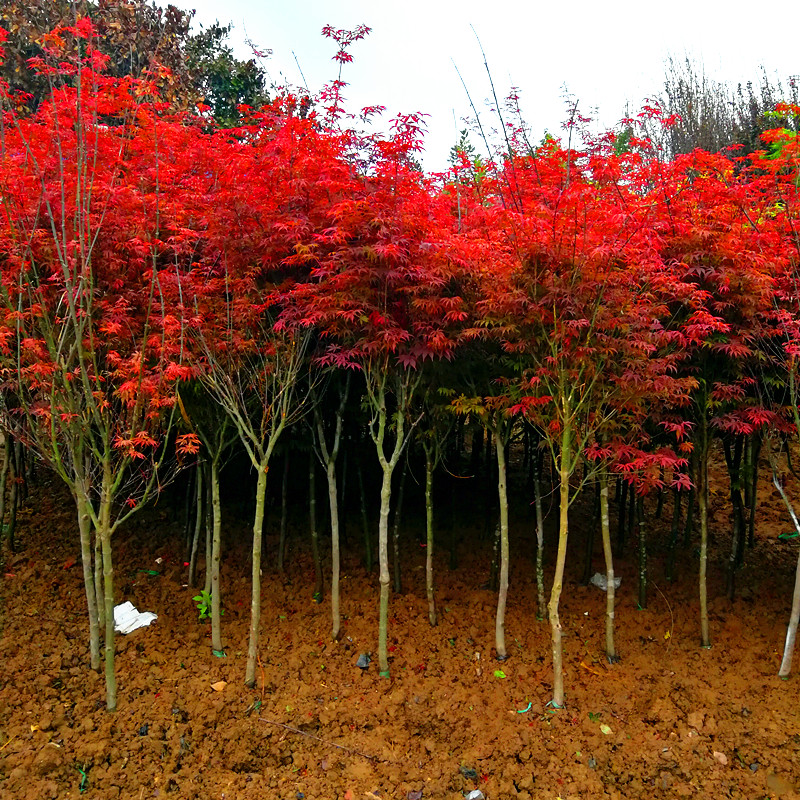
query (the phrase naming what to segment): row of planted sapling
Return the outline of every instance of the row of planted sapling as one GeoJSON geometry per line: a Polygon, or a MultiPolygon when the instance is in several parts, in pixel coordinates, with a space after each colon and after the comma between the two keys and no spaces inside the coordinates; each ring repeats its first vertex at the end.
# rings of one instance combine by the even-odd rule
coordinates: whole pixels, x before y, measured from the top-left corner
{"type": "MultiPolygon", "coordinates": [[[[194,583],[199,552],[205,551],[204,603],[212,623],[212,649],[222,654],[223,467],[234,452],[244,456],[252,479],[251,600],[245,684],[254,686],[259,649],[264,531],[269,499],[284,508],[276,560],[284,569],[291,474],[306,475],[317,598],[326,590],[321,544],[330,531],[332,637],[338,637],[342,502],[359,498],[366,566],[378,569],[377,657],[380,675],[389,677],[388,636],[392,588],[402,590],[400,543],[411,459],[424,463],[426,588],[430,622],[435,625],[436,480],[464,450],[464,429],[472,432],[471,462],[493,476],[484,484],[486,519],[496,542],[495,655],[506,658],[505,611],[510,586],[509,446],[522,436],[529,503],[534,504],[538,611],[551,625],[554,707],[564,706],[561,604],[570,540],[570,511],[580,497],[589,498],[601,535],[607,581],[607,657],[616,661],[611,486],[616,485],[618,533],[633,520],[637,538],[640,606],[646,605],[648,507],[673,491],[672,553],[678,545],[682,497],[687,495],[684,538],[699,537],[699,639],[706,648],[712,641],[708,615],[709,459],[714,438],[722,440],[734,512],[728,593],[754,526],[759,464],[767,463],[780,491],[784,457],[800,430],[795,387],[800,319],[794,272],[800,259],[796,230],[800,153],[794,127],[800,108],[783,105],[777,112],[785,125],[766,136],[764,150],[742,159],[699,152],[666,160],[647,139],[615,134],[545,142],[532,148],[523,125],[507,124],[508,144],[495,161],[475,162],[462,153],[449,173],[427,177],[414,166],[423,124],[418,115],[399,116],[388,136],[364,135],[345,122],[341,79],[328,86],[302,115],[291,94],[244,113],[236,128],[218,128],[202,109],[176,116],[163,105],[152,82],[107,76],[90,21],[82,18],[46,39],[35,67],[50,80],[51,94],[30,114],[1,86],[0,173],[0,417],[10,516],[17,507],[24,451],[55,471],[75,500],[88,618],[89,664],[105,671],[107,708],[116,708],[114,538],[121,525],[151,503],[183,468],[195,470],[187,500],[187,558],[194,583]],[[545,571],[545,492],[557,494],[552,560],[545,571]],[[324,473],[327,503],[317,503],[317,475],[324,473]]],[[[342,65],[350,59],[347,48],[367,32],[326,29],[342,65]]],[[[784,663],[789,662],[800,606],[796,595],[784,663]]],[[[453,559],[459,538],[454,524],[448,545],[453,559]]],[[[642,122],[658,124],[659,111],[649,108],[642,122]]]]}
{"type": "MultiPolygon", "coordinates": [[[[187,530],[192,530],[187,543],[191,557],[189,569],[189,581],[195,583],[197,555],[201,549],[199,532],[203,531],[205,535],[205,586],[196,598],[202,617],[214,618],[213,626],[212,647],[220,655],[223,651],[223,641],[220,616],[213,613],[211,576],[215,575],[217,599],[224,598],[224,587],[219,587],[219,542],[215,550],[212,544],[215,528],[218,543],[220,531],[225,527],[220,524],[222,511],[219,502],[219,490],[216,494],[217,500],[216,514],[211,512],[212,497],[205,498],[205,484],[202,475],[211,466],[201,461],[188,470],[190,475],[196,472],[198,484],[187,487],[186,494],[199,504],[195,506],[194,501],[189,507],[194,513],[186,516],[187,530]]],[[[440,494],[447,497],[450,493],[450,487],[445,484],[471,480],[474,485],[497,479],[496,475],[487,474],[496,454],[483,452],[482,426],[476,421],[471,424],[471,453],[467,456],[454,447],[447,448],[444,470],[438,475],[440,494]],[[477,477],[464,474],[466,466],[477,467],[477,477]],[[493,460],[488,464],[481,463],[486,456],[493,460]],[[453,479],[453,474],[459,474],[459,478],[453,479]]],[[[436,617],[433,566],[433,506],[432,501],[433,471],[428,471],[428,461],[424,441],[419,436],[404,462],[406,475],[411,462],[411,473],[418,476],[416,482],[420,482],[419,475],[425,473],[426,536],[428,541],[426,579],[431,623],[435,624],[436,617]]],[[[636,533],[636,538],[633,543],[638,550],[639,559],[646,559],[647,549],[644,535],[645,523],[650,527],[652,520],[648,521],[642,518],[643,502],[636,502],[626,517],[629,500],[628,493],[622,490],[627,484],[621,481],[616,481],[616,499],[611,503],[616,509],[617,534],[614,539],[613,548],[617,556],[621,555],[625,546],[625,533],[636,533]],[[635,527],[629,527],[631,521],[635,521],[635,527]]],[[[289,471],[283,467],[290,463],[291,453],[295,458],[295,469],[291,476],[291,483],[295,488],[292,505],[301,509],[301,513],[314,507],[315,483],[311,477],[320,462],[313,450],[296,449],[284,456],[284,461],[275,474],[281,477],[282,488],[289,471]]],[[[542,494],[549,496],[558,491],[558,485],[551,460],[540,458],[544,451],[539,447],[534,468],[543,472],[545,489],[543,493],[542,481],[532,482],[530,468],[530,464],[524,464],[526,456],[522,456],[522,464],[516,463],[517,494],[521,508],[517,508],[516,515],[520,515],[526,505],[541,508],[542,494]]],[[[585,504],[592,516],[600,509],[602,516],[596,520],[603,533],[603,553],[610,554],[611,542],[608,509],[608,476],[601,474],[585,494],[585,504]]],[[[493,532],[496,536],[482,536],[485,548],[494,548],[492,567],[493,588],[497,591],[501,557],[499,551],[500,525],[493,532]]],[[[332,635],[335,639],[338,635],[339,617],[338,613],[339,601],[337,581],[336,558],[332,562],[332,572],[331,601],[333,613],[332,635]]],[[[418,488],[416,494],[408,498],[411,509],[405,508],[407,518],[413,519],[417,527],[416,536],[420,540],[423,535],[419,518],[419,508],[414,513],[414,506],[420,507],[424,501],[418,488]]],[[[363,503],[369,507],[368,516],[373,519],[378,515],[375,503],[370,503],[369,498],[375,499],[379,486],[373,481],[366,496],[349,500],[353,506],[363,503]]],[[[586,556],[583,582],[588,582],[593,563],[592,531],[590,527],[586,551],[572,554],[573,558],[586,556]]],[[[393,536],[392,571],[395,577],[394,591],[399,593],[398,583],[400,579],[402,558],[397,547],[398,537],[393,536]]],[[[638,601],[641,608],[646,607],[648,575],[645,560],[642,560],[644,568],[640,570],[639,579],[638,601]]],[[[366,560],[366,549],[362,531],[358,530],[349,540],[349,549],[358,553],[366,560]]],[[[309,512],[308,528],[310,541],[323,525],[327,534],[330,530],[330,519],[319,520],[319,526],[311,521],[309,512]]],[[[391,529],[395,534],[399,531],[398,518],[403,510],[403,502],[397,491],[398,500],[393,510],[391,529]]],[[[614,660],[617,654],[613,642],[613,626],[608,624],[606,649],[609,659],[614,660]]],[[[283,492],[273,492],[274,514],[283,517],[287,510],[285,505],[280,502],[283,492]]],[[[514,444],[514,439],[526,439],[530,431],[529,426],[517,425],[516,435],[512,431],[510,445],[514,444]]],[[[544,586],[542,571],[539,576],[540,619],[545,619],[547,613],[543,601],[544,586]]],[[[659,507],[663,507],[663,502],[659,503],[656,497],[648,497],[651,518],[659,515],[659,507]]],[[[370,455],[361,442],[359,452],[355,452],[350,463],[368,460],[370,455]]],[[[608,571],[609,584],[611,588],[609,595],[609,612],[613,611],[613,566],[608,571]]],[[[674,547],[677,529],[673,515],[668,544],[670,550],[674,547]]],[[[276,565],[277,557],[275,551],[265,553],[262,563],[276,565]]],[[[317,574],[322,573],[323,563],[317,546],[314,559],[317,574]]],[[[448,509],[451,532],[460,529],[463,524],[463,515],[459,517],[458,524],[452,525],[452,509],[448,509]]],[[[338,538],[331,535],[330,539],[325,535],[326,544],[334,549],[334,557],[338,549],[338,538]]],[[[342,486],[338,485],[336,493],[336,503],[341,499],[343,509],[347,509],[348,499],[341,495],[342,486]]],[[[535,534],[543,533],[543,527],[539,524],[529,524],[531,539],[535,534]]],[[[317,582],[312,593],[315,600],[320,601],[323,590],[317,582]]],[[[452,432],[462,418],[451,416],[448,430],[452,432]]],[[[675,499],[674,507],[680,508],[680,498],[683,493],[676,490],[672,492],[675,499]]],[[[283,529],[287,527],[285,519],[274,519],[274,527],[283,529]]],[[[496,502],[490,504],[489,515],[496,516],[498,511],[496,502]]],[[[531,552],[533,548],[523,541],[520,548],[523,552],[531,552]]],[[[584,465],[582,479],[590,476],[588,465],[584,465]]],[[[541,563],[542,548],[537,548],[537,562],[541,563]]],[[[469,515],[474,518],[475,504],[471,503],[469,515]]],[[[449,545],[458,539],[448,535],[446,539],[449,545]]],[[[350,407],[349,413],[359,415],[359,409],[350,407]]],[[[374,531],[367,527],[367,537],[374,535],[374,531]]],[[[610,623],[613,617],[610,613],[607,619],[610,623]]],[[[466,506],[462,496],[460,503],[466,506]]],[[[359,445],[355,439],[351,444],[359,445]]],[[[458,438],[452,435],[451,441],[458,438]]]]}

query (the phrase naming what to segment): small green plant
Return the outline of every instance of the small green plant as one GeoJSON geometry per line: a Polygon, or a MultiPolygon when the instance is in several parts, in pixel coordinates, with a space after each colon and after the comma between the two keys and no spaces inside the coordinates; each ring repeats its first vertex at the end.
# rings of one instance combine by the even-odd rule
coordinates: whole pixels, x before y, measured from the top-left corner
{"type": "MultiPolygon", "coordinates": [[[[210,619],[211,615],[211,607],[212,597],[210,592],[204,589],[200,593],[192,598],[195,602],[197,607],[200,620],[210,619]]],[[[221,608],[220,614],[224,614],[224,612],[221,608]]]]}

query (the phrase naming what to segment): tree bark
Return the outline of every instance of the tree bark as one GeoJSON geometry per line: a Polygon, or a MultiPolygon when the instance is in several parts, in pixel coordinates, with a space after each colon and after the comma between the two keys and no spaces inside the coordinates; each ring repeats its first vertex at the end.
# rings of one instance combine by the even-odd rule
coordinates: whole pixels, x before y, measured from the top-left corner
{"type": "Polygon", "coordinates": [[[339,518],[335,456],[329,457],[326,469],[331,522],[331,601],[332,629],[331,637],[333,641],[338,641],[340,634],[341,619],[340,614],[340,541],[339,518]]]}
{"type": "Polygon", "coordinates": [[[673,511],[668,548],[665,576],[667,581],[672,582],[674,578],[675,555],[677,544],[681,510],[681,492],[676,489],[673,493],[673,511]]]}
{"type": "Polygon", "coordinates": [[[748,545],[751,549],[755,543],[755,523],[758,494],[757,490],[759,474],[759,460],[762,444],[762,436],[760,432],[756,431],[751,438],[751,447],[748,461],[750,472],[748,483],[749,489],[748,543],[748,545]]]}
{"type": "Polygon", "coordinates": [[[541,462],[538,453],[534,452],[532,456],[533,470],[533,483],[536,520],[536,574],[537,596],[537,619],[541,621],[546,620],[547,610],[545,596],[543,562],[544,524],[541,489],[541,462]]]}
{"type": "Polygon", "coordinates": [[[700,446],[698,456],[697,471],[698,477],[697,496],[700,521],[701,542],[700,547],[699,588],[701,639],[701,646],[708,649],[711,645],[709,630],[707,594],[708,529],[708,436],[706,415],[704,407],[701,413],[700,430],[700,446]]]}
{"type": "Polygon", "coordinates": [[[357,474],[359,483],[360,497],[360,507],[365,550],[365,568],[368,574],[372,572],[373,564],[372,541],[369,525],[366,496],[363,475],[363,471],[360,459],[357,462],[357,474]]]}
{"type": "Polygon", "coordinates": [[[91,519],[88,510],[88,499],[84,490],[76,485],[76,501],[80,541],[83,577],[86,596],[89,626],[90,664],[92,669],[97,671],[100,667],[100,630],[97,606],[97,597],[92,560],[92,543],[91,539],[92,531],[91,519]]]}
{"type": "Polygon", "coordinates": [[[404,498],[404,494],[406,479],[408,471],[408,459],[406,459],[401,474],[393,522],[392,538],[393,546],[393,568],[394,592],[399,595],[402,591],[402,575],[400,553],[400,528],[404,498]]]}
{"type": "Polygon", "coordinates": [[[638,565],[639,569],[638,604],[639,610],[647,609],[647,593],[648,571],[646,530],[646,523],[644,513],[644,502],[642,497],[637,497],[634,512],[638,529],[638,565]]]}
{"type": "Polygon", "coordinates": [[[784,678],[788,678],[791,672],[793,655],[798,625],[800,621],[800,554],[799,552],[796,568],[795,580],[790,618],[786,636],[783,655],[779,671],[779,677],[784,678]]]}
{"type": "Polygon", "coordinates": [[[283,572],[285,568],[285,556],[287,536],[288,520],[288,494],[289,472],[289,451],[287,447],[284,456],[283,473],[281,489],[281,516],[277,560],[277,567],[279,572],[283,572]]]}
{"type": "MultiPolygon", "coordinates": [[[[778,676],[785,679],[790,676],[798,624],[800,620],[800,552],[796,565],[795,580],[790,618],[786,636],[783,654],[778,676]]],[[[800,535],[800,523],[792,505],[785,492],[773,465],[773,482],[781,497],[792,519],[796,532],[800,535]]]]}
{"type": "Polygon", "coordinates": [[[211,615],[212,637],[212,650],[222,653],[223,649],[221,633],[221,598],[220,575],[221,547],[221,509],[218,464],[215,458],[211,460],[211,503],[213,518],[211,559],[211,615]]]}
{"type": "MultiPolygon", "coordinates": [[[[336,412],[334,433],[331,448],[328,447],[321,413],[317,403],[314,408],[314,417],[316,437],[326,471],[331,527],[331,598],[332,640],[337,641],[340,635],[341,620],[340,615],[340,535],[339,498],[337,490],[337,478],[336,463],[341,443],[344,415],[350,388],[350,374],[341,390],[339,405],[336,412]]],[[[345,466],[343,470],[342,489],[342,503],[344,503],[344,478],[346,474],[346,462],[347,452],[345,448],[345,466]]]]}
{"type": "Polygon", "coordinates": [[[426,474],[425,492],[426,510],[426,593],[428,604],[428,614],[431,627],[437,626],[437,617],[435,597],[433,557],[434,553],[434,517],[433,494],[433,455],[431,451],[432,444],[426,443],[425,448],[426,474]]]}
{"type": "Polygon", "coordinates": [[[507,600],[509,577],[509,544],[507,482],[505,455],[505,442],[503,432],[500,423],[494,432],[494,437],[498,471],[498,496],[500,511],[500,547],[499,586],[495,630],[496,650],[498,660],[505,660],[507,656],[505,637],[505,613],[507,600]]]}
{"type": "Polygon", "coordinates": [[[312,555],[315,571],[315,586],[312,598],[317,603],[322,603],[324,592],[322,561],[319,543],[319,533],[317,523],[316,504],[316,456],[312,448],[309,452],[309,516],[310,534],[312,549],[312,555]]]}
{"type": "Polygon", "coordinates": [[[390,463],[384,463],[383,468],[383,475],[380,499],[379,534],[379,577],[380,595],[379,618],[379,644],[378,648],[379,662],[379,669],[381,677],[389,677],[388,650],[388,614],[390,585],[391,581],[388,560],[388,535],[391,492],[391,482],[393,467],[390,463]]]}
{"type": "Polygon", "coordinates": [[[744,537],[745,520],[742,493],[742,457],[744,440],[744,436],[737,436],[732,446],[730,440],[726,438],[723,443],[726,463],[729,475],[730,489],[730,497],[732,508],[732,532],[731,549],[728,562],[727,583],[727,594],[730,601],[734,602],[736,587],[736,572],[741,563],[741,550],[744,537]]]}
{"type": "Polygon", "coordinates": [[[606,570],[607,590],[605,634],[606,655],[609,662],[616,663],[619,659],[615,646],[614,628],[615,608],[615,580],[610,530],[608,478],[604,471],[600,473],[600,504],[601,534],[606,570]]]}
{"type": "Polygon", "coordinates": [[[195,501],[195,522],[189,564],[188,583],[190,587],[196,586],[197,570],[197,558],[199,547],[199,542],[203,524],[203,493],[204,489],[202,476],[203,472],[202,464],[198,463],[196,469],[195,492],[196,496],[195,501]]]}
{"type": "Polygon", "coordinates": [[[17,513],[19,504],[20,486],[20,479],[16,447],[16,443],[12,443],[9,455],[10,465],[9,472],[10,484],[8,505],[9,515],[9,519],[5,529],[5,536],[6,546],[9,552],[13,553],[15,549],[15,540],[17,513]]]}
{"type": "Polygon", "coordinates": [[[0,443],[2,446],[2,465],[0,468],[0,539],[5,539],[2,535],[4,526],[6,506],[6,492],[11,459],[11,452],[10,437],[4,434],[0,430],[0,443]]]}
{"type": "Polygon", "coordinates": [[[110,465],[107,460],[103,466],[103,471],[99,519],[99,530],[95,533],[100,538],[102,553],[105,623],[104,648],[106,695],[107,711],[114,712],[117,707],[117,686],[115,670],[115,632],[114,609],[114,574],[112,556],[111,536],[112,532],[111,525],[111,487],[112,483],[110,465]]]}
{"type": "Polygon", "coordinates": [[[554,682],[553,680],[553,707],[560,708],[564,707],[564,692],[562,632],[559,615],[559,603],[563,585],[568,535],[568,527],[570,462],[572,457],[572,432],[568,423],[565,422],[561,438],[561,445],[558,460],[560,491],[559,534],[555,571],[548,609],[551,628],[554,682]]]}
{"type": "Polygon", "coordinates": [[[265,503],[267,483],[267,463],[262,463],[259,468],[256,491],[256,506],[254,515],[253,530],[251,586],[251,613],[245,681],[246,686],[251,688],[255,687],[255,681],[260,631],[261,593],[261,571],[263,527],[265,512],[265,503]]]}

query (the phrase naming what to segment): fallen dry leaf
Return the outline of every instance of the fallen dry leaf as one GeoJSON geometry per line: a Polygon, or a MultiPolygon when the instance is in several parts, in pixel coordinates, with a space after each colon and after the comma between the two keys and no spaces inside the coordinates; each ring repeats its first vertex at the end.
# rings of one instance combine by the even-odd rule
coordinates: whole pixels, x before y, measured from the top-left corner
{"type": "Polygon", "coordinates": [[[212,689],[217,692],[221,692],[226,686],[228,682],[221,680],[210,685],[212,689]]]}
{"type": "Polygon", "coordinates": [[[719,763],[724,766],[727,765],[728,761],[727,757],[724,753],[717,751],[713,751],[713,758],[719,763]]]}

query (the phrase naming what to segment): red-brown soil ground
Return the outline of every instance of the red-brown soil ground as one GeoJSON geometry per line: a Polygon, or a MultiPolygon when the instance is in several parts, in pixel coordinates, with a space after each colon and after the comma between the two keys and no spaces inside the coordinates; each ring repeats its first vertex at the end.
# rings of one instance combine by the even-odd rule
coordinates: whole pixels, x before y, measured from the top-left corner
{"type": "Polygon", "coordinates": [[[430,629],[424,595],[424,551],[408,544],[404,593],[391,599],[391,679],[379,678],[375,663],[364,673],[354,665],[360,653],[377,649],[377,582],[352,555],[345,561],[342,588],[344,635],[339,643],[330,642],[328,597],[320,606],[311,601],[313,572],[305,543],[293,547],[285,577],[265,564],[259,677],[256,691],[243,686],[249,601],[245,527],[231,533],[223,571],[225,659],[211,655],[208,625],[199,622],[183,566],[180,527],[157,512],[130,525],[116,540],[118,599],[159,614],[152,626],[118,638],[119,709],[107,714],[101,677],[88,670],[85,607],[79,563],[73,509],[55,484],[39,484],[21,515],[21,552],[8,562],[0,588],[0,795],[4,798],[265,798],[277,800],[457,798],[478,787],[489,800],[508,798],[738,798],[795,797],[800,783],[800,676],[783,681],[776,677],[789,613],[797,543],[777,541],[777,534],[791,527],[783,510],[765,488],[756,548],[747,552],[734,604],[723,597],[722,577],[729,525],[723,484],[714,502],[710,606],[713,648],[700,649],[696,591],[697,563],[691,552],[681,551],[679,580],[669,585],[663,581],[663,530],[653,528],[648,609],[637,610],[635,553],[632,545],[617,566],[623,580],[618,594],[617,633],[621,662],[610,667],[603,656],[604,593],[578,584],[582,562],[581,515],[576,515],[571,563],[563,597],[567,708],[551,714],[546,707],[552,689],[548,625],[535,621],[529,519],[514,525],[512,577],[506,628],[510,659],[501,665],[493,659],[495,595],[486,588],[489,546],[464,547],[459,570],[448,571],[446,552],[436,555],[440,625],[430,629]],[[222,692],[211,688],[217,681],[228,681],[222,692]]]}

